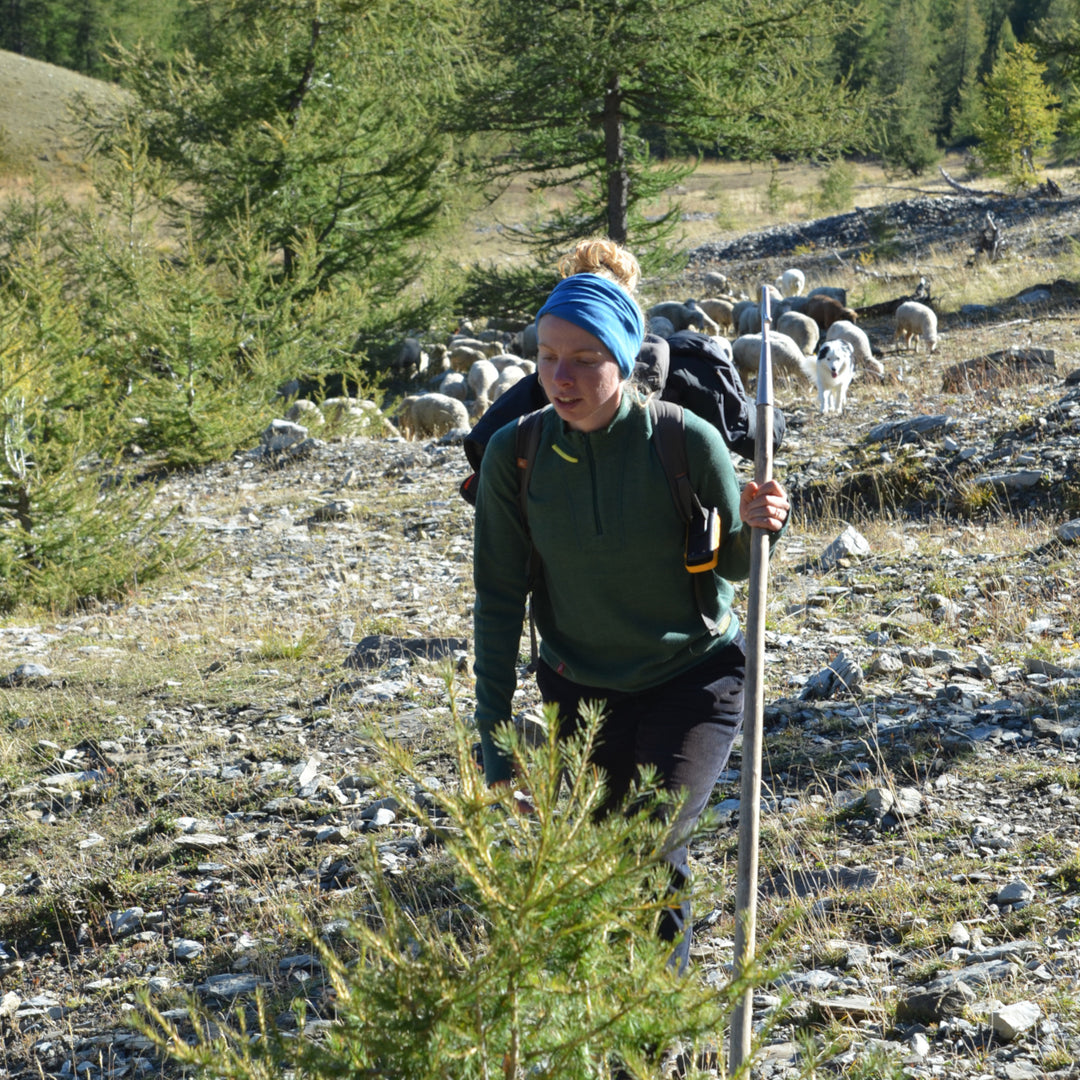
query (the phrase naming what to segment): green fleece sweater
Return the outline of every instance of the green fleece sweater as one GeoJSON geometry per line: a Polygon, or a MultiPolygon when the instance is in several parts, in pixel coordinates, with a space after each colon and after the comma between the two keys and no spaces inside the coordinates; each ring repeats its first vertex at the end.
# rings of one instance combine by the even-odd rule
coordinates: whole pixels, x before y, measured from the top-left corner
{"type": "MultiPolygon", "coordinates": [[[[693,577],[684,567],[685,525],[675,507],[663,468],[650,441],[651,421],[647,410],[624,395],[616,416],[607,429],[586,434],[567,428],[552,409],[546,415],[528,494],[528,525],[543,566],[533,602],[542,659],[566,678],[587,686],[633,692],[654,687],[692,667],[733,639],[739,628],[731,609],[734,580],[748,577],[750,529],[743,528],[738,513],[740,487],[726,447],[716,429],[690,411],[684,412],[690,480],[703,505],[717,508],[723,528],[717,569],[704,575],[707,612],[723,625],[720,635],[710,635],[700,615],[693,577]]],[[[527,601],[530,540],[520,520],[518,471],[515,456],[516,421],[500,429],[489,442],[480,471],[474,541],[476,714],[488,783],[510,778],[510,764],[494,747],[492,729],[511,719],[517,660],[527,601]]]]}

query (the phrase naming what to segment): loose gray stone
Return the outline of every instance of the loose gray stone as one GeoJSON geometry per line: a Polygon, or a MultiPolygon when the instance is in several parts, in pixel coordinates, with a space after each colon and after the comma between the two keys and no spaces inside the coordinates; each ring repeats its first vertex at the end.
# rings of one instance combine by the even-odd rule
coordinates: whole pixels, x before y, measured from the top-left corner
{"type": "Polygon", "coordinates": [[[868,540],[853,526],[848,525],[843,531],[825,550],[820,556],[819,561],[822,569],[829,569],[835,566],[843,559],[855,557],[864,557],[870,554],[871,549],[868,540]]]}
{"type": "Polygon", "coordinates": [[[1055,535],[1062,543],[1071,544],[1080,542],[1080,519],[1073,519],[1057,526],[1055,530],[1055,535]]]}
{"type": "Polygon", "coordinates": [[[202,955],[205,950],[205,946],[198,942],[186,939],[179,939],[172,943],[173,952],[177,960],[188,961],[193,960],[202,955]]]}
{"type": "Polygon", "coordinates": [[[134,907],[118,912],[109,913],[106,920],[110,930],[114,938],[119,938],[135,932],[141,929],[145,911],[140,907],[134,907]]]}
{"type": "Polygon", "coordinates": [[[1000,890],[994,898],[994,903],[1001,905],[1030,901],[1035,897],[1035,890],[1023,881],[1015,880],[1007,884],[1004,888],[1000,890]]]}
{"type": "Polygon", "coordinates": [[[391,659],[401,658],[435,660],[447,658],[468,649],[468,641],[463,638],[433,638],[405,639],[380,635],[372,635],[360,640],[353,653],[344,661],[344,667],[371,668],[381,666],[391,659]]]}
{"type": "Polygon", "coordinates": [[[1034,1026],[1042,1015],[1041,1008],[1035,1002],[1025,1001],[1001,1007],[991,1013],[991,1025],[996,1035],[1009,1043],[1034,1026]]]}
{"type": "Polygon", "coordinates": [[[933,1023],[961,1014],[976,997],[974,991],[964,983],[949,979],[940,979],[916,988],[899,999],[896,1008],[896,1018],[900,1023],[928,1022],[933,1023]]]}
{"type": "Polygon", "coordinates": [[[259,987],[269,985],[266,981],[253,975],[247,975],[227,973],[208,977],[205,983],[197,985],[196,989],[205,996],[223,999],[232,999],[247,994],[254,993],[259,987]]]}
{"type": "Polygon", "coordinates": [[[261,444],[265,450],[274,453],[289,449],[302,443],[307,439],[308,429],[298,424],[282,419],[274,419],[262,433],[260,437],[261,444]]]}

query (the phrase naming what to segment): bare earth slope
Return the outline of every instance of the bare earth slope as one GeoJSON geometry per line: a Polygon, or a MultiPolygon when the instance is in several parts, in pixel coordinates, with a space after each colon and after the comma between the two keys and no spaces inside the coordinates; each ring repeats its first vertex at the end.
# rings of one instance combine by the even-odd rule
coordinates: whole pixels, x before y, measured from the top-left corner
{"type": "Polygon", "coordinates": [[[73,142],[67,109],[68,100],[78,93],[95,102],[107,103],[115,99],[118,90],[109,84],[45,62],[0,50],[0,168],[5,164],[22,167],[26,161],[37,161],[52,169],[58,164],[74,164],[80,156],[73,142]]]}

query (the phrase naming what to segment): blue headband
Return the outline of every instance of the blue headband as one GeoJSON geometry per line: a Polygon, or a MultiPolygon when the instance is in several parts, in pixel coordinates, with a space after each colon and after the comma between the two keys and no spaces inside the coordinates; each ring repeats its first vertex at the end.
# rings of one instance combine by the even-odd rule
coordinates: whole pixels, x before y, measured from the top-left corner
{"type": "Polygon", "coordinates": [[[644,336],[644,319],[638,306],[623,287],[595,273],[581,273],[563,279],[554,289],[537,315],[537,319],[548,313],[568,321],[598,338],[613,356],[624,378],[631,376],[644,336]]]}

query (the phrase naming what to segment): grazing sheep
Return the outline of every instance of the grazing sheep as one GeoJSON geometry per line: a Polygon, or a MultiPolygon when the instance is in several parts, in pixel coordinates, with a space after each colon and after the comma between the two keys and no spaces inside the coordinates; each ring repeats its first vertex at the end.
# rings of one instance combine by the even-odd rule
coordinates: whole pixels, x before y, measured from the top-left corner
{"type": "Polygon", "coordinates": [[[792,296],[785,297],[777,307],[776,316],[785,312],[795,312],[801,314],[806,314],[807,307],[810,302],[810,298],[806,296],[792,296]]]}
{"type": "MultiPolygon", "coordinates": [[[[769,336],[771,357],[774,370],[793,373],[809,379],[811,376],[804,362],[805,358],[798,344],[785,334],[773,331],[769,336]]],[[[747,376],[756,376],[759,368],[762,340],[762,333],[739,336],[732,344],[732,354],[734,362],[743,377],[745,383],[747,376]]]]}
{"type": "Polygon", "coordinates": [[[847,302],[846,289],[841,287],[819,286],[812,289],[807,293],[807,297],[822,296],[826,296],[836,300],[842,305],[846,306],[847,302]]]}
{"type": "Polygon", "coordinates": [[[911,343],[915,352],[919,351],[919,338],[926,342],[930,353],[934,352],[938,342],[937,317],[934,311],[925,305],[914,301],[907,301],[898,307],[895,314],[895,323],[896,327],[894,340],[899,340],[905,347],[911,343]]]}
{"type": "Polygon", "coordinates": [[[482,343],[477,342],[473,345],[457,343],[449,345],[448,355],[449,367],[456,371],[467,374],[474,362],[488,357],[485,349],[481,347],[482,343]]]}
{"type": "Polygon", "coordinates": [[[405,373],[410,374],[420,371],[424,354],[421,342],[417,338],[409,336],[404,339],[398,356],[394,363],[395,368],[405,373]]]}
{"type": "Polygon", "coordinates": [[[783,297],[797,296],[801,294],[805,285],[805,276],[802,271],[795,268],[791,268],[783,272],[776,280],[776,285],[779,289],[783,297]]]}
{"type": "Polygon", "coordinates": [[[468,397],[470,388],[465,374],[452,370],[443,375],[436,387],[437,392],[464,402],[468,397]]]}
{"type": "Polygon", "coordinates": [[[699,306],[717,325],[721,333],[725,333],[734,326],[732,317],[735,301],[728,298],[718,297],[716,298],[706,298],[698,301],[699,306]]]}
{"type": "Polygon", "coordinates": [[[710,336],[719,336],[720,330],[719,326],[704,310],[697,300],[690,298],[684,302],[686,307],[693,312],[697,313],[701,319],[700,332],[710,336]]]}
{"type": "Polygon", "coordinates": [[[469,413],[463,402],[439,393],[409,395],[401,400],[397,414],[398,424],[402,434],[408,439],[441,435],[456,429],[469,430],[469,413]]]}
{"type": "Polygon", "coordinates": [[[746,310],[757,306],[754,302],[748,299],[738,300],[733,306],[732,311],[732,326],[737,336],[739,322],[742,312],[746,310]]]}
{"type": "Polygon", "coordinates": [[[474,349],[489,357],[496,355],[501,351],[500,343],[471,336],[452,335],[448,343],[451,350],[461,347],[474,349]]]}
{"type": "Polygon", "coordinates": [[[708,271],[704,277],[704,283],[710,290],[728,293],[730,289],[730,281],[724,274],[718,271],[708,271]]]}
{"type": "Polygon", "coordinates": [[[652,320],[657,317],[668,319],[676,331],[680,330],[693,329],[709,333],[708,327],[711,323],[714,332],[719,330],[712,321],[695,303],[692,307],[686,303],[675,301],[664,301],[651,306],[646,313],[650,326],[652,320]]]}
{"type": "Polygon", "coordinates": [[[776,320],[775,327],[778,332],[784,334],[794,340],[805,355],[815,353],[820,335],[819,327],[811,318],[798,312],[788,311],[783,314],[776,320]]]}
{"type": "Polygon", "coordinates": [[[740,311],[735,328],[737,335],[742,336],[748,334],[760,333],[762,329],[762,313],[759,305],[750,302],[740,311]]]}
{"type": "Polygon", "coordinates": [[[525,377],[526,373],[522,368],[515,364],[504,367],[490,390],[490,399],[493,403],[501,394],[525,377]]]}
{"type": "Polygon", "coordinates": [[[857,369],[862,366],[867,365],[872,358],[872,350],[868,336],[863,330],[848,320],[839,320],[830,325],[825,334],[825,341],[840,340],[848,342],[852,347],[854,363],[857,369]]]}
{"type": "Polygon", "coordinates": [[[468,373],[467,380],[469,388],[476,399],[482,399],[490,403],[490,390],[498,378],[499,371],[496,365],[489,359],[481,359],[474,362],[468,373]]]}
{"type": "Polygon", "coordinates": [[[840,302],[833,298],[819,294],[809,298],[806,308],[805,314],[817,323],[821,332],[825,333],[832,324],[841,320],[847,320],[853,323],[858,319],[856,313],[851,309],[844,307],[840,302]]]}

